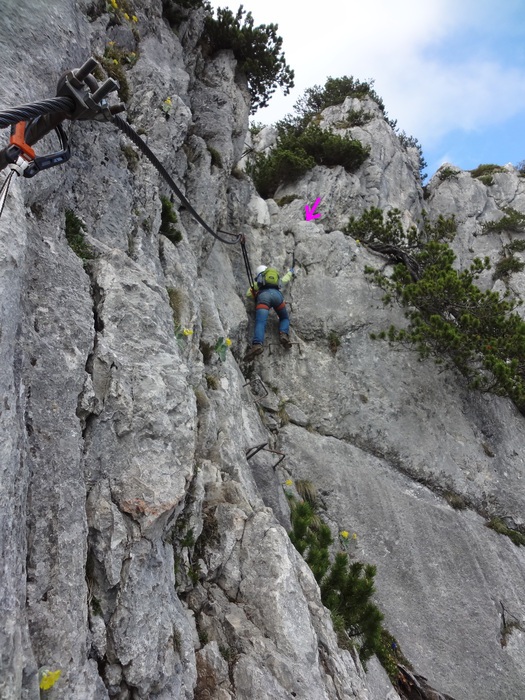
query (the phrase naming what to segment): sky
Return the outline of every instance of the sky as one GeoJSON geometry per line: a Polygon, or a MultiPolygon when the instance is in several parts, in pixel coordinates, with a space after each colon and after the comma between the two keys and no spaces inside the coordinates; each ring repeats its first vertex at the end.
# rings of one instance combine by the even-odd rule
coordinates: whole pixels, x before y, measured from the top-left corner
{"type": "MultiPolygon", "coordinates": [[[[467,171],[487,162],[502,165],[510,162],[516,165],[525,160],[525,2],[521,0],[323,0],[317,4],[287,0],[243,0],[244,8],[252,12],[255,25],[277,23],[287,63],[295,72],[295,87],[286,98],[278,88],[267,108],[260,109],[253,118],[256,122],[273,123],[289,113],[306,88],[324,84],[328,77],[352,76],[360,80],[374,81],[374,90],[383,99],[389,119],[397,120],[397,128],[420,142],[427,165],[426,172],[430,177],[444,161],[467,171]]],[[[240,3],[211,1],[212,7],[229,7],[235,12],[240,3]]]]}

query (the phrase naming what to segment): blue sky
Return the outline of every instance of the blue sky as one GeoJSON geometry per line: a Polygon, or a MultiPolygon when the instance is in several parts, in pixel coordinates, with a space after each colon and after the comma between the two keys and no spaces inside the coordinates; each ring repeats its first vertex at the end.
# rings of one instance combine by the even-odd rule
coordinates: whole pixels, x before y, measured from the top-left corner
{"type": "MultiPolygon", "coordinates": [[[[449,162],[463,169],[472,169],[481,163],[516,164],[525,159],[525,2],[519,0],[324,0],[316,5],[294,0],[244,0],[244,8],[252,12],[256,24],[278,23],[287,61],[295,72],[295,88],[287,98],[277,91],[269,106],[255,114],[255,121],[271,123],[293,111],[293,105],[306,88],[323,84],[328,76],[352,75],[361,80],[374,80],[375,91],[383,98],[389,118],[397,120],[397,127],[420,141],[428,166],[426,170],[430,177],[442,162],[449,162]]],[[[235,11],[240,3],[211,1],[213,6],[228,6],[235,11]]]]}

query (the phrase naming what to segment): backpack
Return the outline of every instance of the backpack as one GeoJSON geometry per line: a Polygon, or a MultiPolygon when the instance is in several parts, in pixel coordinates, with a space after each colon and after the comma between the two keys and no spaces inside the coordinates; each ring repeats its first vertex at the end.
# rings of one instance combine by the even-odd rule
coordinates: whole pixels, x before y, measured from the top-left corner
{"type": "Polygon", "coordinates": [[[279,273],[277,269],[269,267],[262,273],[258,276],[257,280],[260,287],[269,288],[279,288],[279,273]]]}

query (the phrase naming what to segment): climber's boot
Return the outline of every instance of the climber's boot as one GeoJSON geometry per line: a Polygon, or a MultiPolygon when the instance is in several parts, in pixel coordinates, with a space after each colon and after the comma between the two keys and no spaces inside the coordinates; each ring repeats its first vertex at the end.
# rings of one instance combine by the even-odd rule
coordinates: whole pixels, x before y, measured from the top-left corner
{"type": "Polygon", "coordinates": [[[244,361],[251,361],[256,356],[262,353],[263,351],[263,346],[260,344],[253,344],[251,348],[246,354],[244,357],[244,361]]]}
{"type": "Polygon", "coordinates": [[[292,346],[292,344],[287,333],[281,332],[280,331],[279,337],[281,345],[286,349],[290,349],[292,346]]]}

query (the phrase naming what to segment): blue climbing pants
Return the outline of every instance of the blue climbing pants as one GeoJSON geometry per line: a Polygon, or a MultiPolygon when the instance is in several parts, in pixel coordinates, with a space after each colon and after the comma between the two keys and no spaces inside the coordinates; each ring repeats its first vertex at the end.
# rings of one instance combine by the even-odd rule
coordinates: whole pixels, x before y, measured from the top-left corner
{"type": "Polygon", "coordinates": [[[267,321],[270,309],[274,308],[279,318],[279,331],[288,334],[290,324],[289,317],[282,293],[277,288],[264,289],[258,293],[256,303],[255,327],[253,341],[254,346],[258,344],[262,345],[264,341],[265,331],[267,321]]]}

